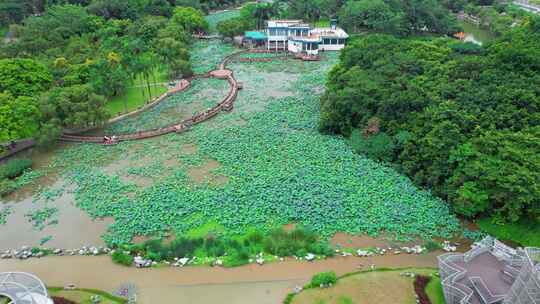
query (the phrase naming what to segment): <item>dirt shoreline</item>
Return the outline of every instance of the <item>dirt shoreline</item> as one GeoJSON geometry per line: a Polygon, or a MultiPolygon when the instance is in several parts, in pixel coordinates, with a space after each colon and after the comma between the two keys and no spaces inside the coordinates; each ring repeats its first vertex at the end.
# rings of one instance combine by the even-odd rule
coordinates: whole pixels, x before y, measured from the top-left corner
{"type": "Polygon", "coordinates": [[[281,303],[284,297],[293,290],[295,286],[306,284],[314,274],[324,271],[334,270],[338,275],[356,271],[369,269],[373,263],[377,268],[436,267],[436,256],[442,252],[433,252],[428,254],[418,255],[387,255],[368,258],[348,257],[339,257],[312,262],[302,262],[291,259],[262,266],[254,264],[234,268],[202,267],[139,269],[132,267],[127,268],[113,264],[109,256],[99,256],[95,257],[81,256],[50,257],[23,261],[17,260],[0,260],[0,272],[11,271],[23,271],[33,273],[39,277],[49,286],[63,286],[72,283],[81,288],[93,288],[113,292],[122,284],[129,282],[137,286],[139,303],[147,304],[152,303],[209,303],[252,304],[256,298],[257,303],[281,303]]]}

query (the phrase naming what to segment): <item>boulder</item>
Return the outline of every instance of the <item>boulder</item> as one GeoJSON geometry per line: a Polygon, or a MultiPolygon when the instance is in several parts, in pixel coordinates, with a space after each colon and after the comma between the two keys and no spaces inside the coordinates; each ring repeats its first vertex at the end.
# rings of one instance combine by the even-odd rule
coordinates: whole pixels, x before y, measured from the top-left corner
{"type": "Polygon", "coordinates": [[[306,260],[309,261],[313,261],[316,257],[314,254],[310,253],[308,253],[305,257],[306,260]]]}
{"type": "Polygon", "coordinates": [[[182,266],[184,266],[189,262],[189,258],[180,258],[182,259],[178,259],[178,263],[182,266]]]}
{"type": "Polygon", "coordinates": [[[373,255],[374,254],[366,250],[358,249],[356,253],[357,253],[357,256],[362,257],[368,257],[373,255]]]}

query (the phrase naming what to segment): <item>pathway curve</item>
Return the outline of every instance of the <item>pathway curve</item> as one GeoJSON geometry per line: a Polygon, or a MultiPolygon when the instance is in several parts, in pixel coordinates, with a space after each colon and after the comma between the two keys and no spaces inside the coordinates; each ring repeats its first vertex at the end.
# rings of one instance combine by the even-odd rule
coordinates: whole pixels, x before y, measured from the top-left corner
{"type": "MultiPolygon", "coordinates": [[[[204,122],[217,115],[222,111],[232,111],[236,98],[241,87],[234,76],[234,72],[226,67],[229,62],[235,57],[244,53],[249,52],[249,50],[243,50],[234,53],[226,57],[219,65],[218,69],[211,71],[207,74],[197,75],[188,80],[184,80],[178,85],[159,97],[148,105],[140,109],[113,119],[108,122],[115,122],[137,114],[150,108],[158,104],[169,96],[185,90],[190,87],[189,83],[194,79],[210,77],[227,80],[229,84],[230,89],[226,97],[220,102],[211,108],[190,118],[166,127],[148,130],[128,134],[116,135],[117,142],[151,138],[175,132],[182,133],[188,130],[194,125],[204,122]]],[[[68,142],[103,143],[104,136],[85,136],[68,134],[64,133],[59,139],[68,142]]]]}

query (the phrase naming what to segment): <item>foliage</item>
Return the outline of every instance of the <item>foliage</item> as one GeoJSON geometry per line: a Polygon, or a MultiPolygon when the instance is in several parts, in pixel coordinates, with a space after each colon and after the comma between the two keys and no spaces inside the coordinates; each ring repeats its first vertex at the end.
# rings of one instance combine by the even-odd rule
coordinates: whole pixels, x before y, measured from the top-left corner
{"type": "MultiPolygon", "coordinates": [[[[393,170],[351,152],[345,139],[318,134],[317,125],[320,93],[308,94],[303,92],[321,92],[329,69],[336,61],[336,54],[325,54],[325,60],[316,63],[290,60],[261,63],[252,65],[234,64],[230,66],[239,80],[246,84],[235,105],[239,110],[226,115],[219,115],[207,123],[196,126],[190,132],[179,135],[173,134],[142,142],[126,142],[113,146],[75,145],[59,151],[52,164],[73,188],[76,205],[93,217],[114,217],[115,221],[103,238],[111,245],[126,244],[136,235],[162,236],[167,231],[179,236],[187,235],[193,229],[213,221],[221,227],[223,236],[231,237],[244,234],[251,228],[266,234],[280,225],[294,222],[325,239],[339,231],[374,235],[384,232],[400,240],[414,237],[449,237],[459,229],[458,222],[444,203],[427,192],[416,189],[410,181],[393,170]],[[205,167],[209,159],[220,164],[208,174],[208,181],[194,183],[190,176],[191,170],[205,167]],[[138,186],[129,172],[153,177],[151,186],[138,186]],[[121,160],[127,163],[116,170],[106,170],[103,166],[121,160]],[[211,182],[211,176],[228,176],[227,182],[218,185],[211,182]],[[185,153],[185,144],[195,145],[198,149],[191,153],[185,153]],[[169,160],[178,161],[179,165],[167,166],[169,160]]],[[[196,70],[203,70],[234,49],[215,41],[203,43],[209,47],[191,56],[196,70]]],[[[213,87],[212,81],[203,81],[198,90],[184,92],[202,92],[213,87]]],[[[152,112],[148,119],[160,120],[167,117],[166,112],[152,112]]],[[[238,258],[246,255],[239,251],[238,258]]],[[[179,96],[178,104],[184,103],[179,96]]],[[[206,100],[210,105],[216,101],[206,100]]]]}
{"type": "Polygon", "coordinates": [[[483,239],[486,235],[484,232],[477,230],[464,229],[463,232],[463,237],[470,240],[475,241],[479,241],[483,239]]]}
{"type": "Polygon", "coordinates": [[[217,29],[220,35],[231,38],[235,37],[235,36],[243,34],[245,31],[249,29],[249,25],[241,18],[237,17],[219,22],[217,26],[217,29]]]}
{"type": "Polygon", "coordinates": [[[424,246],[428,252],[429,252],[441,249],[442,247],[442,246],[439,242],[431,240],[428,240],[424,245],[424,246]]]}
{"type": "Polygon", "coordinates": [[[278,1],[274,2],[276,14],[282,14],[290,18],[297,18],[311,21],[326,20],[338,17],[342,27],[352,32],[357,32],[363,29],[367,29],[399,35],[408,35],[423,32],[429,32],[441,34],[450,34],[458,31],[459,27],[455,18],[438,1],[424,0],[403,1],[389,0],[350,0],[346,1],[324,0],[301,0],[297,1],[287,1],[286,12],[280,13],[278,1]]]}
{"type": "Polygon", "coordinates": [[[45,207],[41,209],[37,209],[32,212],[29,212],[24,216],[27,217],[29,222],[31,222],[34,228],[41,231],[45,228],[45,226],[54,224],[56,221],[50,219],[58,214],[58,208],[52,207],[45,207]]]}
{"type": "Polygon", "coordinates": [[[441,282],[439,277],[435,275],[433,275],[430,280],[425,289],[425,291],[427,294],[432,304],[445,304],[446,302],[443,291],[441,282]]]}
{"type": "MultiPolygon", "coordinates": [[[[5,206],[0,209],[0,225],[5,225],[7,221],[7,217],[12,213],[12,207],[10,206],[5,206]]],[[[2,182],[0,182],[0,195],[2,195],[2,185],[1,187],[2,182]]]]}
{"type": "Polygon", "coordinates": [[[34,136],[38,131],[40,116],[38,105],[36,99],[32,97],[22,96],[15,98],[9,93],[0,93],[0,124],[2,128],[0,130],[0,142],[8,142],[23,138],[28,138],[34,136]]]}
{"type": "Polygon", "coordinates": [[[134,258],[130,255],[118,250],[117,249],[111,256],[114,263],[125,266],[131,266],[133,263],[134,258]]]}
{"type": "Polygon", "coordinates": [[[405,17],[404,13],[394,10],[383,0],[362,0],[358,1],[347,1],[340,11],[340,22],[344,25],[346,29],[356,32],[358,32],[360,28],[366,28],[371,30],[401,34],[406,31],[405,24],[405,17]]]}
{"type": "Polygon", "coordinates": [[[106,132],[113,134],[133,132],[146,130],[168,126],[187,118],[196,112],[201,112],[215,105],[225,97],[229,89],[228,82],[218,79],[201,79],[192,81],[190,88],[186,91],[176,94],[165,99],[156,106],[149,110],[121,121],[117,123],[107,126],[106,132]],[[192,112],[187,112],[188,107],[192,112]],[[166,112],[169,115],[161,115],[166,112]],[[210,86],[209,89],[204,87],[210,86]]]}
{"type": "Polygon", "coordinates": [[[58,121],[61,126],[72,128],[82,128],[90,126],[94,126],[102,124],[106,119],[109,116],[104,107],[105,101],[104,97],[96,94],[90,86],[86,85],[76,85],[63,88],[58,87],[45,94],[40,100],[40,106],[44,116],[47,121],[58,121]]]}
{"type": "Polygon", "coordinates": [[[217,31],[217,26],[220,22],[235,18],[239,16],[240,15],[240,11],[236,9],[232,10],[228,10],[220,12],[213,13],[205,16],[205,18],[207,21],[209,25],[209,30],[212,34],[213,33],[217,31]]]}
{"type": "Polygon", "coordinates": [[[333,256],[333,250],[325,243],[319,242],[316,234],[312,232],[301,229],[296,229],[289,232],[279,229],[270,232],[268,237],[266,237],[263,243],[265,251],[273,255],[284,256],[291,256],[295,255],[299,257],[304,257],[307,253],[311,253],[319,255],[333,256]]]}
{"type": "MultiPolygon", "coordinates": [[[[537,86],[540,82],[538,54],[540,39],[537,29],[540,19],[536,18],[528,24],[515,28],[480,52],[463,45],[456,48],[455,42],[444,39],[400,39],[385,35],[368,35],[352,42],[342,54],[340,62],[330,74],[326,92],[321,101],[320,129],[324,132],[339,133],[349,137],[355,129],[364,130],[374,116],[380,120],[380,134],[386,134],[382,145],[385,158],[393,161],[400,170],[412,178],[416,184],[428,188],[435,194],[450,201],[457,212],[468,217],[490,214],[513,222],[525,217],[538,221],[539,199],[537,185],[540,180],[538,164],[538,114],[540,99],[537,86]]],[[[381,153],[366,153],[372,146],[365,143],[356,131],[351,138],[355,149],[379,160],[381,153]]]]}
{"type": "Polygon", "coordinates": [[[296,256],[304,257],[308,253],[327,256],[333,256],[333,251],[325,241],[319,241],[319,236],[299,228],[287,232],[279,228],[267,234],[253,231],[231,237],[215,235],[211,232],[199,237],[178,237],[168,244],[159,239],[151,239],[139,244],[130,245],[125,248],[135,254],[141,254],[146,258],[154,261],[171,260],[184,257],[191,258],[196,257],[202,261],[214,260],[220,258],[228,268],[248,264],[250,259],[254,260],[256,256],[262,253],[281,257],[292,256],[300,251],[304,253],[296,256]]]}
{"type": "Polygon", "coordinates": [[[0,166],[0,179],[10,178],[11,179],[15,178],[21,175],[26,170],[31,168],[32,166],[32,160],[30,159],[13,159],[1,165],[0,166]]]}
{"type": "Polygon", "coordinates": [[[44,65],[30,59],[2,59],[0,62],[0,92],[8,93],[15,97],[24,96],[35,96],[50,87],[52,83],[52,76],[44,65]]]}
{"type": "Polygon", "coordinates": [[[497,222],[496,219],[488,218],[484,218],[477,221],[479,228],[484,232],[495,237],[496,238],[502,240],[510,240],[516,242],[522,246],[540,247],[540,226],[535,222],[531,220],[523,220],[513,223],[497,222]]]}
{"type": "Polygon", "coordinates": [[[0,197],[4,197],[13,192],[17,189],[17,187],[14,181],[7,179],[1,179],[0,182],[0,197]]]}
{"type": "Polygon", "coordinates": [[[485,49],[481,46],[477,44],[471,42],[467,42],[455,41],[457,42],[450,43],[449,46],[453,51],[461,54],[468,55],[481,55],[485,53],[485,49]]]}
{"type": "Polygon", "coordinates": [[[182,27],[187,33],[191,33],[201,31],[207,31],[209,26],[203,15],[201,11],[190,7],[176,7],[171,19],[171,23],[182,27]]]}
{"type": "Polygon", "coordinates": [[[329,272],[325,272],[319,273],[313,276],[311,280],[310,285],[311,287],[328,286],[331,284],[335,284],[337,281],[337,277],[335,273],[336,272],[330,271],[329,272]]]}
{"type": "Polygon", "coordinates": [[[189,77],[193,74],[188,51],[193,31],[204,31],[208,27],[201,12],[190,7],[178,7],[173,10],[174,2],[163,0],[106,1],[96,0],[92,1],[66,2],[49,1],[41,8],[39,16],[29,16],[20,24],[14,25],[11,32],[14,36],[10,43],[0,45],[0,64],[0,123],[0,142],[27,137],[38,137],[39,145],[52,146],[62,128],[81,128],[99,125],[107,119],[106,101],[124,97],[124,111],[129,109],[125,94],[130,84],[135,84],[142,95],[142,100],[150,100],[153,95],[151,83],[157,83],[155,70],[162,71],[172,78],[189,77]]]}
{"type": "Polygon", "coordinates": [[[391,160],[395,147],[394,141],[390,136],[385,133],[380,133],[375,135],[369,136],[366,138],[359,130],[355,129],[351,134],[351,145],[355,152],[365,155],[368,157],[375,159],[388,161],[391,160]]]}

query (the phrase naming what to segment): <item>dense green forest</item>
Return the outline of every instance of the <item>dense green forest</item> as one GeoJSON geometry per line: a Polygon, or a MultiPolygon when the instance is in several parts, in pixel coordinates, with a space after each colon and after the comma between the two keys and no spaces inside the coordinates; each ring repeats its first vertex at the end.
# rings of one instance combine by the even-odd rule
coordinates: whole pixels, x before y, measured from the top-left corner
{"type": "Polygon", "coordinates": [[[330,0],[308,0],[286,1],[282,0],[269,3],[251,4],[244,6],[238,17],[223,21],[218,26],[219,32],[226,37],[232,37],[240,34],[249,29],[262,28],[265,20],[272,17],[300,19],[312,22],[325,21],[335,18],[339,19],[340,25],[350,32],[355,33],[367,30],[391,33],[404,36],[421,31],[440,34],[453,34],[461,29],[456,19],[441,2],[430,0],[414,0],[410,1],[390,0],[352,0],[348,1],[330,0]]]}
{"type": "MultiPolygon", "coordinates": [[[[10,41],[3,42],[0,46],[0,142],[35,136],[44,144],[52,142],[58,136],[62,128],[81,128],[101,124],[111,114],[106,111],[105,104],[111,99],[122,94],[135,79],[142,79],[141,93],[148,100],[151,95],[151,83],[156,83],[156,71],[165,71],[170,79],[192,75],[189,59],[189,52],[192,32],[205,31],[208,26],[202,11],[190,6],[175,6],[175,2],[151,0],[129,1],[97,1],[24,1],[2,2],[0,9],[0,19],[3,24],[10,24],[10,41]]],[[[194,6],[209,8],[217,7],[217,3],[194,1],[194,6]]],[[[231,5],[225,1],[219,5],[231,5]]]]}
{"type": "Polygon", "coordinates": [[[525,19],[520,26],[508,27],[498,40],[484,47],[445,38],[408,37],[404,38],[381,34],[366,35],[354,40],[341,54],[340,62],[330,74],[326,92],[321,102],[320,130],[324,132],[342,134],[350,138],[352,147],[358,152],[380,160],[390,162],[413,179],[415,183],[450,201],[456,212],[470,218],[488,214],[500,221],[540,221],[540,93],[540,18],[531,16],[525,19]]]}

